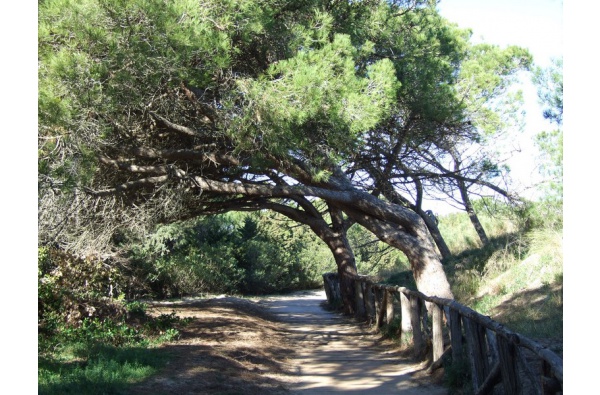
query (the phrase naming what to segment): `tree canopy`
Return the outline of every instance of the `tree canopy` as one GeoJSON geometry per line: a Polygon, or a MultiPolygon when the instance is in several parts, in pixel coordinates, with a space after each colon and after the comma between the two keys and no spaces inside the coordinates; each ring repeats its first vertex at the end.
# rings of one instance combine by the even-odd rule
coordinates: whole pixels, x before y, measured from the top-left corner
{"type": "Polygon", "coordinates": [[[448,170],[440,165],[442,158],[479,137],[473,127],[488,133],[498,125],[497,112],[488,107],[505,88],[507,77],[528,64],[528,54],[520,49],[470,45],[468,31],[460,30],[437,14],[434,1],[320,1],[252,0],[234,1],[140,0],[115,2],[102,0],[48,0],[39,5],[39,233],[41,242],[56,242],[79,252],[106,249],[117,228],[144,230],[144,226],[232,210],[274,210],[310,227],[331,248],[341,275],[357,272],[346,231],[356,221],[385,242],[403,251],[409,258],[419,289],[432,295],[452,296],[417,197],[416,206],[379,192],[387,188],[401,196],[409,190],[397,187],[404,183],[465,181],[482,184],[493,165],[470,171],[472,164],[448,170]]]}

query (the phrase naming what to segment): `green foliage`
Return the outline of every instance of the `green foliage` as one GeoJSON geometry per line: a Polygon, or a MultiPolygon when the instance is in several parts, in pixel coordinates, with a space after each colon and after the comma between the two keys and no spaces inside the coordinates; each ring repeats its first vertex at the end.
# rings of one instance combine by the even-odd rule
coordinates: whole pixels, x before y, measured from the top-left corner
{"type": "MultiPolygon", "coordinates": [[[[251,123],[267,148],[281,155],[291,151],[310,157],[320,152],[314,148],[335,146],[338,154],[349,152],[354,148],[360,133],[373,127],[389,113],[396,95],[397,83],[392,63],[387,58],[370,64],[362,74],[357,73],[357,58],[368,51],[369,43],[365,44],[360,53],[352,44],[349,36],[336,34],[331,42],[318,41],[309,47],[301,49],[294,57],[274,63],[263,78],[239,82],[240,88],[248,103],[246,121],[251,123]]],[[[238,133],[239,129],[251,130],[247,124],[236,128],[233,136],[243,146],[246,136],[238,133]]]]}
{"type": "MultiPolygon", "coordinates": [[[[215,29],[211,18],[216,6],[200,7],[188,0],[168,1],[147,0],[110,2],[99,0],[72,1],[68,0],[51,0],[40,3],[38,24],[39,84],[38,107],[40,146],[40,168],[46,176],[58,179],[63,188],[89,185],[94,171],[98,166],[94,159],[107,141],[115,142],[114,137],[123,131],[132,132],[149,126],[145,124],[130,124],[131,113],[122,108],[138,111],[151,105],[157,95],[167,94],[183,82],[205,87],[216,71],[229,65],[231,40],[228,34],[215,29]]],[[[121,135],[116,141],[120,144],[131,139],[121,135]]]]}
{"type": "Polygon", "coordinates": [[[535,142],[541,153],[541,163],[540,170],[543,176],[547,177],[547,182],[544,186],[543,192],[545,192],[544,203],[554,210],[562,212],[563,186],[563,131],[562,127],[563,107],[563,89],[562,58],[553,60],[551,65],[547,68],[535,67],[532,79],[538,90],[539,102],[544,106],[543,113],[544,117],[559,127],[552,131],[542,131],[535,137],[535,142]]]}
{"type": "Polygon", "coordinates": [[[548,68],[535,67],[532,79],[538,90],[537,92],[540,103],[544,106],[543,114],[545,118],[558,125],[562,125],[563,107],[563,71],[562,73],[563,62],[562,58],[552,59],[552,63],[548,68]]]}
{"type": "Polygon", "coordinates": [[[261,214],[243,215],[234,213],[163,226],[142,244],[132,251],[134,261],[144,274],[155,296],[166,297],[205,293],[223,293],[262,294],[310,288],[320,285],[321,281],[320,275],[334,267],[330,251],[312,234],[303,228],[293,228],[279,217],[270,218],[261,214]]]}
{"type": "Polygon", "coordinates": [[[147,304],[143,302],[137,301],[131,301],[133,302],[126,303],[125,307],[127,311],[130,315],[143,316],[146,314],[147,306],[147,304]]]}
{"type": "Polygon", "coordinates": [[[81,352],[71,355],[64,353],[51,358],[42,356],[38,361],[38,393],[47,395],[60,394],[114,394],[127,393],[128,386],[147,378],[167,363],[168,355],[162,350],[139,347],[117,347],[103,346],[94,349],[83,358],[81,352]]]}
{"type": "Polygon", "coordinates": [[[412,270],[404,270],[406,271],[397,272],[392,274],[386,279],[385,283],[402,286],[411,289],[417,289],[415,280],[413,274],[412,270]]]}
{"type": "Polygon", "coordinates": [[[471,122],[483,131],[484,136],[492,136],[505,129],[514,115],[521,113],[513,110],[522,103],[522,95],[504,95],[511,84],[516,79],[517,71],[528,70],[532,62],[532,56],[528,51],[520,47],[510,46],[502,50],[498,46],[487,44],[477,44],[469,48],[466,58],[461,64],[458,86],[459,93],[464,96],[464,102],[470,115],[471,122]],[[516,100],[516,104],[511,102],[516,100]]]}
{"type": "Polygon", "coordinates": [[[117,291],[122,277],[122,272],[98,259],[91,258],[83,259],[75,257],[68,253],[51,247],[40,247],[38,251],[38,319],[39,393],[113,393],[120,390],[129,383],[146,377],[162,364],[163,357],[154,356],[155,352],[150,349],[143,351],[150,346],[178,338],[178,329],[190,322],[171,315],[152,318],[146,315],[146,304],[139,302],[127,303],[120,299],[109,298],[110,290],[117,291]]]}
{"type": "MultiPolygon", "coordinates": [[[[68,267],[64,260],[71,264],[75,259],[42,247],[39,256],[40,280],[38,314],[38,391],[42,394],[84,393],[89,394],[125,393],[128,385],[145,379],[166,363],[167,354],[152,347],[161,343],[178,339],[179,329],[189,323],[189,319],[181,319],[173,314],[151,318],[145,314],[146,305],[140,302],[125,303],[114,300],[108,300],[93,293],[81,293],[77,279],[70,279],[69,283],[74,285],[76,293],[62,287],[63,281],[56,271],[68,267]],[[56,267],[52,266],[58,259],[62,260],[56,267]]],[[[91,289],[95,284],[88,282],[91,289]]]]}
{"type": "Polygon", "coordinates": [[[472,393],[471,369],[469,361],[466,357],[461,359],[458,361],[453,361],[444,365],[444,384],[448,389],[450,395],[459,394],[468,394],[472,393]]]}
{"type": "Polygon", "coordinates": [[[562,229],[563,223],[563,214],[562,199],[554,199],[552,195],[548,195],[538,202],[525,201],[518,205],[515,210],[519,226],[523,231],[527,231],[535,229],[562,229]]]}
{"type": "Polygon", "coordinates": [[[66,319],[68,324],[74,324],[87,317],[95,317],[112,314],[122,310],[122,306],[110,299],[122,286],[123,278],[117,267],[110,265],[95,257],[89,257],[85,259],[78,258],[58,249],[49,247],[39,247],[38,252],[38,320],[42,329],[51,331],[60,324],[59,320],[66,319]]]}
{"type": "MultiPolygon", "coordinates": [[[[481,242],[474,229],[466,213],[453,213],[439,218],[439,229],[451,252],[455,255],[468,250],[477,249],[481,246],[481,242]]],[[[514,214],[514,210],[504,204],[499,203],[489,199],[482,199],[473,202],[474,207],[483,226],[490,238],[498,237],[516,232],[518,228],[519,224],[514,214]]]]}
{"type": "Polygon", "coordinates": [[[387,323],[381,328],[381,332],[384,337],[386,338],[393,339],[397,338],[398,334],[400,334],[401,330],[401,317],[399,316],[395,316],[393,320],[389,323],[387,323]]]}

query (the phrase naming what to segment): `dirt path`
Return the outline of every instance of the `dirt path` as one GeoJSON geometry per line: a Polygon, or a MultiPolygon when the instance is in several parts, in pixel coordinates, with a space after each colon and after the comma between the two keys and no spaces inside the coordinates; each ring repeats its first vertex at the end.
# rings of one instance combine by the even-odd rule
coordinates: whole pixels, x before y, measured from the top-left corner
{"type": "Polygon", "coordinates": [[[161,346],[163,351],[169,353],[169,364],[151,378],[132,386],[127,393],[132,395],[187,394],[230,395],[283,395],[351,393],[355,395],[369,394],[442,395],[448,391],[431,383],[431,377],[418,373],[424,366],[412,362],[397,351],[398,347],[371,333],[368,328],[338,314],[327,311],[320,306],[325,300],[324,291],[308,291],[290,295],[257,299],[253,301],[231,297],[152,303],[149,312],[154,315],[175,313],[178,317],[194,317],[193,321],[181,331],[181,339],[161,346]]]}
{"type": "Polygon", "coordinates": [[[312,291],[293,294],[289,296],[264,299],[260,304],[265,306],[286,324],[289,335],[295,345],[296,351],[291,361],[296,367],[299,380],[288,387],[295,394],[333,394],[337,393],[370,394],[440,395],[449,392],[445,388],[427,383],[427,378],[418,379],[414,373],[422,370],[423,366],[415,363],[400,355],[396,347],[388,342],[382,341],[380,336],[371,333],[369,329],[339,314],[327,311],[320,306],[325,299],[325,291],[312,291]]]}

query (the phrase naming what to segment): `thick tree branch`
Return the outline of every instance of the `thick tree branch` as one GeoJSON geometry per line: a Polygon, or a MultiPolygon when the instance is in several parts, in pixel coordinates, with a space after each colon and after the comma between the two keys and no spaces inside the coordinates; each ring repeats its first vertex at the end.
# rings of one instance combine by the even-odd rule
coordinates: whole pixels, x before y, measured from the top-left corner
{"type": "Polygon", "coordinates": [[[90,188],[84,188],[84,191],[89,194],[100,197],[114,195],[119,193],[128,192],[145,188],[155,187],[157,185],[164,183],[169,179],[169,175],[162,175],[164,176],[149,177],[128,182],[119,185],[115,187],[102,190],[94,190],[90,188]]]}
{"type": "Polygon", "coordinates": [[[156,120],[161,123],[169,129],[183,135],[191,137],[203,137],[203,135],[197,131],[191,128],[173,123],[161,116],[155,113],[156,112],[149,111],[149,114],[156,120]]]}

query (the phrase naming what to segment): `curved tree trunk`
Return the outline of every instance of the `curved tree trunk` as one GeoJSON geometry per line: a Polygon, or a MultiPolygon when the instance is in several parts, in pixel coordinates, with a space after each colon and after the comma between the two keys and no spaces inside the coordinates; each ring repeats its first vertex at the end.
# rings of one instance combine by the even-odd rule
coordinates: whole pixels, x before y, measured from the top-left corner
{"type": "Polygon", "coordinates": [[[431,236],[424,222],[419,215],[411,210],[395,205],[391,205],[381,201],[376,202],[364,196],[360,203],[370,203],[380,207],[373,207],[369,210],[359,210],[355,207],[344,206],[344,211],[351,218],[372,232],[382,241],[404,252],[408,258],[419,291],[427,295],[453,299],[453,294],[431,236]]]}
{"type": "Polygon", "coordinates": [[[338,273],[340,281],[340,288],[343,304],[344,314],[354,314],[354,294],[353,277],[358,274],[354,255],[345,234],[336,232],[326,238],[325,241],[332,252],[338,269],[338,273]]]}
{"type": "MultiPolygon", "coordinates": [[[[468,187],[463,179],[457,178],[457,184],[465,209],[476,232],[483,246],[487,245],[489,242],[489,240],[482,225],[477,216],[470,200],[468,193],[468,187]]],[[[459,154],[454,150],[451,154],[453,158],[454,164],[454,171],[458,174],[460,174],[461,163],[459,154]]]]}
{"type": "Polygon", "coordinates": [[[440,232],[438,227],[434,221],[424,212],[421,209],[418,213],[424,221],[438,249],[443,259],[451,258],[452,254],[449,248],[440,232]]]}
{"type": "Polygon", "coordinates": [[[483,227],[475,211],[468,195],[467,187],[463,181],[459,179],[458,184],[459,188],[464,205],[465,209],[467,212],[471,222],[480,240],[484,246],[488,244],[489,240],[483,227]]]}
{"type": "MultiPolygon", "coordinates": [[[[418,177],[413,177],[413,182],[418,192],[417,204],[414,204],[397,192],[389,179],[384,177],[382,173],[378,171],[375,167],[367,165],[367,169],[377,184],[377,188],[382,195],[392,203],[406,206],[418,214],[424,221],[443,259],[451,258],[452,254],[436,224],[422,209],[421,205],[423,192],[423,187],[421,182],[418,177]]],[[[406,167],[402,167],[406,172],[410,171],[406,167]]]]}
{"type": "MultiPolygon", "coordinates": [[[[304,218],[298,221],[309,225],[320,238],[328,243],[342,268],[342,273],[345,277],[356,272],[354,258],[348,242],[345,238],[345,228],[341,223],[341,213],[333,208],[337,208],[372,232],[381,240],[405,253],[409,259],[419,291],[430,296],[454,298],[431,236],[422,218],[416,213],[408,208],[379,199],[366,191],[358,190],[342,177],[336,179],[334,174],[327,183],[329,188],[305,185],[262,185],[238,182],[234,183],[208,179],[198,176],[190,177],[198,187],[204,191],[224,195],[238,195],[261,198],[262,203],[271,198],[286,198],[296,200],[306,210],[300,212],[288,206],[277,204],[284,210],[298,212],[290,218],[297,219],[304,218]],[[309,204],[303,204],[308,196],[324,199],[329,205],[334,229],[317,224],[324,221],[321,215],[309,204]],[[314,221],[318,217],[321,221],[314,221]]],[[[263,208],[273,208],[274,204],[262,204],[263,208]]]]}
{"type": "Polygon", "coordinates": [[[344,313],[349,314],[353,314],[355,305],[354,300],[355,289],[354,288],[353,277],[358,274],[354,255],[347,237],[345,224],[343,218],[342,211],[335,207],[330,205],[329,209],[332,220],[332,226],[333,230],[328,237],[324,239],[334,256],[337,265],[340,282],[340,289],[344,307],[344,313]]]}

